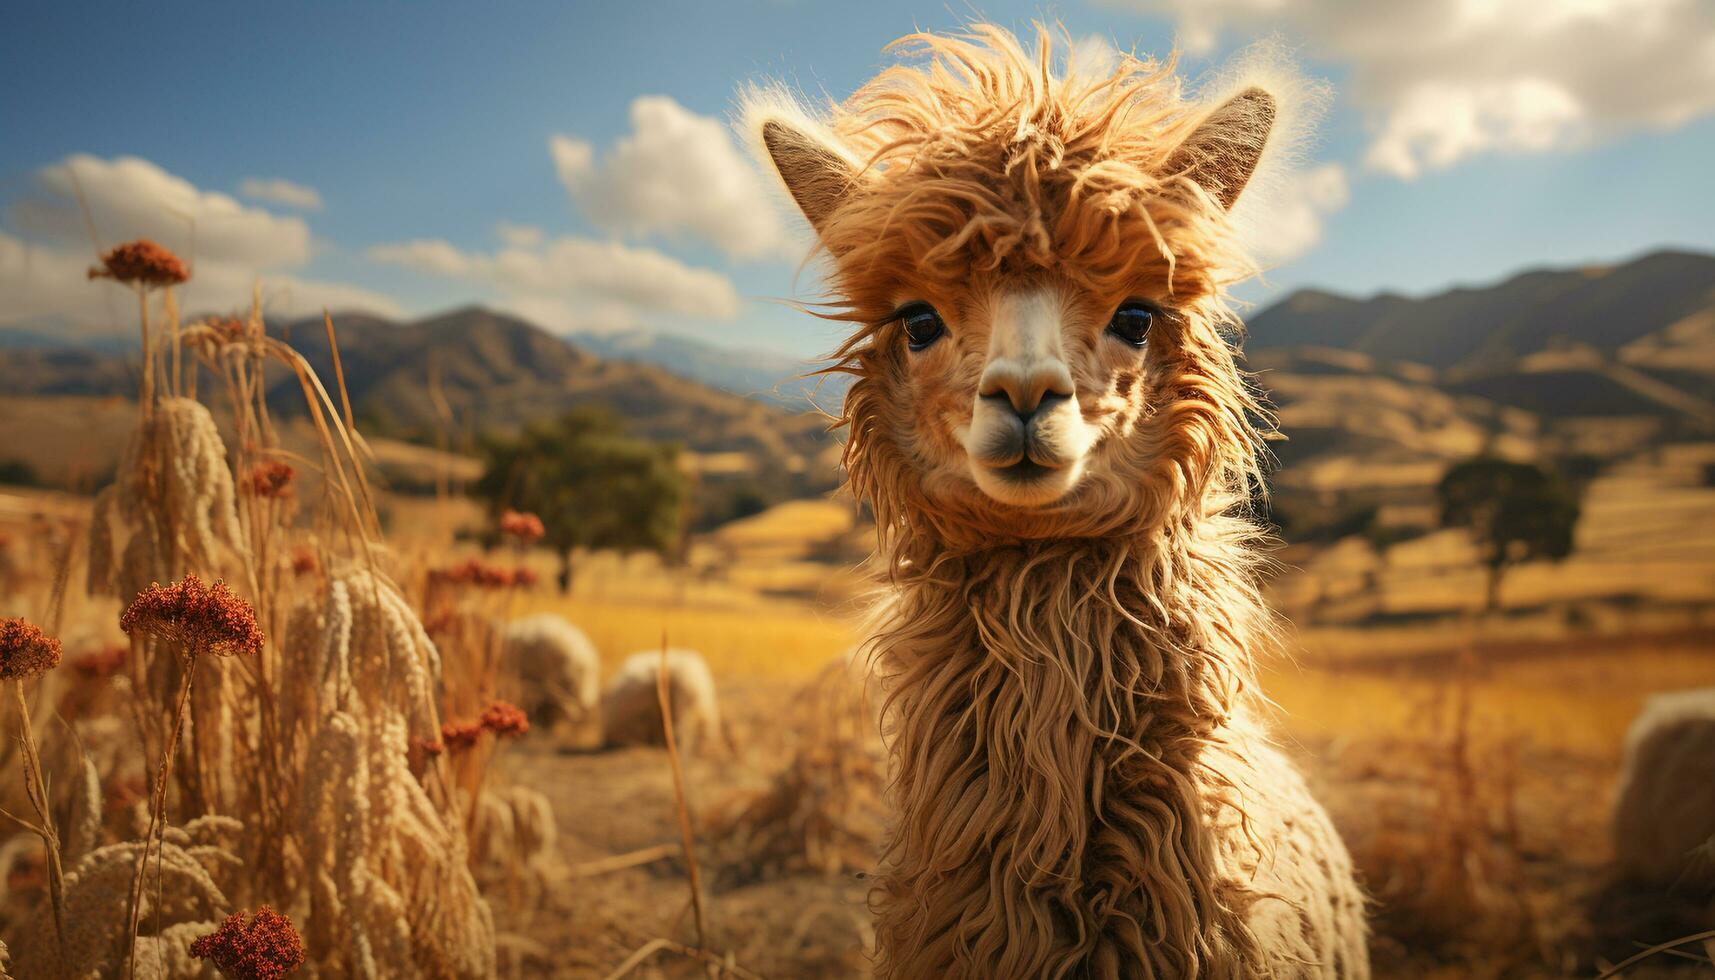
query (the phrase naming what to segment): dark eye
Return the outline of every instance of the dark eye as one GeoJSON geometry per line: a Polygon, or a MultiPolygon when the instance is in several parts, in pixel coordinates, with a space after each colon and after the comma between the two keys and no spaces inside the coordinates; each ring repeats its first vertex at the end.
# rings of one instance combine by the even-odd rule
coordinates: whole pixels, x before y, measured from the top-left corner
{"type": "Polygon", "coordinates": [[[909,350],[920,351],[930,346],[945,333],[945,324],[941,317],[932,307],[925,303],[913,303],[902,308],[897,315],[906,333],[909,350]]]}
{"type": "Polygon", "coordinates": [[[1116,310],[1107,328],[1108,332],[1123,341],[1135,347],[1142,348],[1147,340],[1148,332],[1155,316],[1155,309],[1148,304],[1138,301],[1127,301],[1116,310]]]}

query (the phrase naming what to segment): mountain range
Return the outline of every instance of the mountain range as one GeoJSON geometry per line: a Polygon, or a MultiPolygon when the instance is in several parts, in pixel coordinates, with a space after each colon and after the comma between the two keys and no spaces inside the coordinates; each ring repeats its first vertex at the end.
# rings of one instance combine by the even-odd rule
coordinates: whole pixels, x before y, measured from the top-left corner
{"type": "MultiPolygon", "coordinates": [[[[1247,364],[1279,411],[1286,440],[1275,447],[1292,480],[1385,481],[1396,465],[1422,466],[1502,445],[1540,453],[1609,455],[1655,442],[1715,435],[1715,255],[1663,250],[1614,265],[1524,272],[1487,286],[1457,288],[1415,298],[1386,293],[1361,299],[1320,290],[1299,290],[1250,318],[1245,343],[1247,364]]],[[[768,488],[767,496],[815,492],[833,484],[838,449],[809,403],[836,404],[842,389],[835,378],[818,391],[808,364],[775,354],[725,349],[678,336],[635,334],[555,336],[515,317],[472,306],[405,323],[353,313],[333,317],[348,391],[367,431],[420,442],[468,446],[475,433],[514,426],[582,404],[608,404],[640,435],[679,442],[706,461],[710,473],[768,488]],[[432,377],[452,414],[449,422],[436,408],[432,377]]],[[[0,394],[109,396],[134,391],[133,355],[120,338],[65,334],[49,322],[0,326],[0,394]]],[[[322,321],[318,318],[275,326],[328,379],[333,366],[322,321]]],[[[282,408],[294,399],[282,388],[282,408]]]]}
{"type": "Polygon", "coordinates": [[[1388,294],[1358,299],[1318,290],[1300,290],[1249,319],[1245,348],[1252,368],[1290,373],[1311,370],[1303,355],[1315,351],[1327,371],[1326,351],[1363,359],[1370,372],[1382,368],[1455,396],[1469,396],[1539,415],[1548,428],[1589,419],[1631,417],[1656,419],[1659,435],[1708,433],[1715,424],[1715,255],[1662,250],[1616,265],[1524,272],[1489,286],[1456,288],[1417,299],[1388,294]]]}

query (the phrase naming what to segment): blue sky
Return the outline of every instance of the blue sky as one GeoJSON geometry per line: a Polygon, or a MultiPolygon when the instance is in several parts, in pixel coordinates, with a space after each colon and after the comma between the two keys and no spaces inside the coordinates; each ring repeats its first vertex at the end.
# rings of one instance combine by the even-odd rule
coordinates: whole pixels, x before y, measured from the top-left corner
{"type": "Polygon", "coordinates": [[[725,118],[740,82],[778,77],[807,92],[843,96],[878,69],[883,44],[914,28],[949,29],[980,17],[1022,30],[1039,17],[1144,53],[1184,46],[1192,77],[1259,36],[1277,34],[1338,93],[1312,153],[1316,204],[1291,217],[1291,249],[1251,298],[1311,284],[1346,292],[1423,291],[1495,279],[1523,267],[1613,260],[1665,245],[1715,250],[1715,201],[1705,177],[1715,156],[1715,18],[1703,0],[1581,0],[1578,16],[1542,16],[1535,0],[1440,0],[1376,3],[1357,13],[1340,1],[1105,0],[1052,6],[994,2],[975,7],[896,2],[641,2],[607,4],[31,4],[10,13],[0,54],[0,321],[99,320],[116,307],[103,287],[64,281],[90,258],[82,223],[57,187],[73,172],[91,198],[103,239],[146,232],[188,251],[187,211],[197,214],[198,304],[235,305],[258,274],[283,315],[326,305],[372,305],[407,316],[474,301],[521,310],[558,329],[653,328],[809,356],[831,345],[826,327],[766,299],[814,292],[813,274],[795,275],[791,226],[731,209],[683,226],[627,197],[632,164],[609,165],[616,144],[635,139],[640,161],[668,146],[663,166],[728,165],[718,148],[671,153],[673,134],[708,142],[698,118],[725,118]],[[633,100],[652,96],[659,131],[645,140],[633,100]],[[256,178],[288,182],[285,193],[249,187],[256,178]],[[594,267],[580,286],[555,278],[594,267]],[[1443,6],[1445,16],[1424,26],[1413,19],[1443,6]]]}

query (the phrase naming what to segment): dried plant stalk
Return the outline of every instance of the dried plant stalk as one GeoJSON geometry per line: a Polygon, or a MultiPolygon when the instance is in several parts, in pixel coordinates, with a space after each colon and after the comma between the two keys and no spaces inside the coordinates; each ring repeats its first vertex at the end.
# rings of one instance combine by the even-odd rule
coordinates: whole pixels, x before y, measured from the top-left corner
{"type": "Polygon", "coordinates": [[[363,976],[373,972],[375,964],[413,964],[423,975],[486,977],[494,969],[494,930],[490,912],[469,870],[464,829],[438,806],[406,766],[412,739],[439,732],[432,691],[440,672],[439,654],[393,583],[368,570],[348,567],[331,575],[320,617],[323,630],[307,650],[298,653],[304,688],[292,696],[296,721],[308,730],[309,750],[294,831],[301,842],[312,910],[307,922],[310,956],[324,967],[363,976]]]}
{"type": "Polygon", "coordinates": [[[677,815],[681,833],[684,855],[687,865],[691,904],[693,909],[698,949],[707,949],[707,939],[700,884],[700,874],[695,851],[692,823],[673,726],[669,675],[667,638],[664,631],[657,676],[657,694],[663,725],[663,734],[673,778],[677,815]]]}

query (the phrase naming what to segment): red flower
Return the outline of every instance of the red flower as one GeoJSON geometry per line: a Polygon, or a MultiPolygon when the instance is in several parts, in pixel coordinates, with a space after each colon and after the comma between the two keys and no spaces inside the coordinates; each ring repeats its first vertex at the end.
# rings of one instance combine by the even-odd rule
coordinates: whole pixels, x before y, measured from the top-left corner
{"type": "Polygon", "coordinates": [[[426,757],[435,757],[444,753],[447,747],[441,740],[428,738],[413,739],[413,746],[417,749],[426,757]]]}
{"type": "Polygon", "coordinates": [[[128,658],[130,649],[126,646],[116,644],[85,653],[73,660],[70,665],[80,676],[91,679],[106,678],[120,671],[128,658]]]}
{"type": "Polygon", "coordinates": [[[490,589],[507,588],[523,584],[535,584],[535,573],[522,569],[512,569],[486,563],[474,557],[452,565],[430,571],[431,582],[444,584],[463,585],[468,584],[490,589]],[[521,580],[521,572],[528,580],[521,580]]]}
{"type": "Polygon", "coordinates": [[[169,250],[148,239],[141,239],[116,246],[101,257],[101,264],[88,270],[89,279],[111,278],[120,282],[150,286],[168,286],[186,282],[190,275],[183,262],[169,250]]]}
{"type": "Polygon", "coordinates": [[[37,626],[21,618],[0,619],[0,680],[24,679],[42,674],[58,665],[61,659],[61,644],[58,640],[48,635],[37,626]]]}
{"type": "Polygon", "coordinates": [[[278,499],[289,498],[293,493],[291,485],[295,475],[294,467],[276,460],[256,465],[248,473],[244,485],[252,493],[260,497],[278,499]]]}
{"type": "Polygon", "coordinates": [[[315,572],[319,566],[315,552],[305,546],[299,546],[292,552],[291,567],[294,575],[303,575],[315,572]]]}
{"type": "Polygon", "coordinates": [[[539,575],[535,570],[525,566],[517,566],[512,571],[513,583],[521,588],[527,588],[535,586],[539,581],[539,575]]]}
{"type": "Polygon", "coordinates": [[[259,653],[265,638],[251,606],[235,594],[222,581],[206,587],[194,573],[171,585],[152,584],[134,599],[121,616],[120,628],[129,635],[137,631],[180,644],[192,655],[207,652],[223,655],[259,653]]]}
{"type": "Polygon", "coordinates": [[[233,316],[225,316],[223,317],[215,317],[208,321],[208,326],[222,341],[231,342],[240,339],[244,334],[247,328],[245,321],[233,316]]]}
{"type": "Polygon", "coordinates": [[[500,529],[502,533],[517,539],[520,543],[529,545],[545,536],[545,525],[535,513],[510,510],[504,511],[500,519],[500,529]]]}
{"type": "Polygon", "coordinates": [[[451,584],[466,584],[472,581],[475,568],[480,564],[475,558],[440,568],[431,569],[429,573],[430,581],[434,583],[451,584]]]}
{"type": "Polygon", "coordinates": [[[246,925],[242,911],[229,916],[215,932],[195,940],[189,949],[193,957],[211,960],[222,975],[230,980],[276,980],[287,976],[304,963],[305,953],[301,940],[289,918],[263,904],[246,925]]]}
{"type": "Polygon", "coordinates": [[[517,737],[527,733],[530,727],[527,717],[523,711],[509,702],[497,700],[491,703],[480,717],[480,726],[499,736],[517,737]]]}
{"type": "Polygon", "coordinates": [[[465,751],[475,746],[484,730],[482,723],[449,723],[442,727],[441,739],[447,751],[457,753],[465,751]]]}

